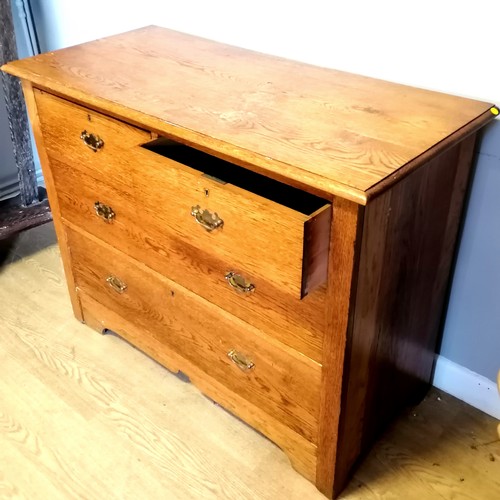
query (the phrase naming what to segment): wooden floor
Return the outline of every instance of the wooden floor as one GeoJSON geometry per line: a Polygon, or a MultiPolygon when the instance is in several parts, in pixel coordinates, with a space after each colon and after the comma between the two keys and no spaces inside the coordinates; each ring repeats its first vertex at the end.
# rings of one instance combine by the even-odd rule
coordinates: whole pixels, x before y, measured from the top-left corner
{"type": "MultiPolygon", "coordinates": [[[[101,336],[73,320],[52,225],[48,224],[21,234],[0,270],[0,498],[53,499],[81,498],[86,499],[324,499],[315,488],[292,469],[285,455],[273,444],[203,396],[190,384],[184,382],[114,335],[101,336]]],[[[358,470],[346,491],[340,497],[345,500],[384,499],[455,499],[500,500],[500,447],[493,419],[447,395],[432,391],[420,405],[400,418],[374,448],[358,470]]]]}

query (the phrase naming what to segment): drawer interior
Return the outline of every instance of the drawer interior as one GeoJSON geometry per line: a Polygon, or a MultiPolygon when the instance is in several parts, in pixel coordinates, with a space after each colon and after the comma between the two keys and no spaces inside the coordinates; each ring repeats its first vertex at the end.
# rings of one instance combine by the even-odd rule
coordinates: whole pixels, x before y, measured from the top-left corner
{"type": "Polygon", "coordinates": [[[164,137],[160,138],[142,145],[142,147],[160,155],[202,172],[206,176],[223,184],[228,183],[241,188],[309,216],[324,206],[328,202],[319,197],[246,169],[205,152],[164,137]]]}

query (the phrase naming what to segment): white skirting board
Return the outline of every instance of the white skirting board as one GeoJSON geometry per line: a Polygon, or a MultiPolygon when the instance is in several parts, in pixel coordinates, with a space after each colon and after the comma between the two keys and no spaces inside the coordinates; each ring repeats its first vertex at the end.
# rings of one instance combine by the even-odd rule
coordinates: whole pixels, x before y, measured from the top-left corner
{"type": "Polygon", "coordinates": [[[439,389],[450,394],[474,407],[479,409],[495,418],[500,419],[500,398],[496,383],[483,376],[476,373],[442,356],[437,356],[435,371],[432,384],[439,389]]]}

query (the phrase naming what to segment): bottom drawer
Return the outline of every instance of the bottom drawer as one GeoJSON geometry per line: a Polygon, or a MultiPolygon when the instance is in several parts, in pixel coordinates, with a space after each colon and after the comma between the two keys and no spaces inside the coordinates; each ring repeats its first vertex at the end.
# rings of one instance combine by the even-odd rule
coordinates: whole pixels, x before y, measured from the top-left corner
{"type": "Polygon", "coordinates": [[[195,366],[227,388],[240,398],[245,399],[313,444],[317,441],[317,425],[321,371],[320,365],[293,350],[279,344],[258,330],[107,245],[88,238],[75,231],[67,229],[75,281],[79,291],[131,323],[166,349],[175,353],[187,361],[186,366],[176,366],[189,376],[189,366],[195,366]]]}

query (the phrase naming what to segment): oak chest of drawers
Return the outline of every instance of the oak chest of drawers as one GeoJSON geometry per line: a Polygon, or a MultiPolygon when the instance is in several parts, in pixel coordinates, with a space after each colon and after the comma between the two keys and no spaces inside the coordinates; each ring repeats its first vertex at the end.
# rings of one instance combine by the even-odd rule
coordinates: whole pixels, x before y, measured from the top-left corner
{"type": "Polygon", "coordinates": [[[356,460],[396,412],[423,395],[429,383],[463,205],[470,174],[477,132],[499,112],[493,105],[398,85],[267,56],[155,27],[147,28],[11,63],[1,69],[21,78],[47,185],[75,317],[100,331],[113,330],[175,372],[181,371],[206,394],[273,440],[287,453],[293,466],[330,498],[342,489],[356,460]]]}

